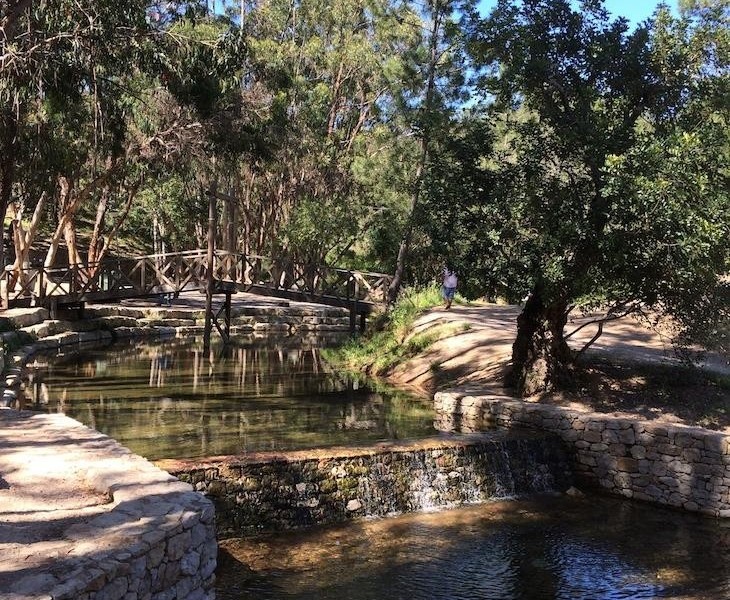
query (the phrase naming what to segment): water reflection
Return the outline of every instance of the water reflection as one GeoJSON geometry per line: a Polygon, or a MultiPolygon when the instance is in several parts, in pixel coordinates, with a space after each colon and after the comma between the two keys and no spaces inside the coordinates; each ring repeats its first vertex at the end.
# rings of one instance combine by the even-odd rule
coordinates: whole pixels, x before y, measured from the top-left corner
{"type": "Polygon", "coordinates": [[[429,514],[412,514],[395,518],[245,540],[225,540],[221,545],[217,586],[219,600],[276,598],[372,600],[384,598],[409,600],[540,599],[574,600],[674,598],[718,600],[730,597],[730,529],[721,522],[608,498],[540,498],[528,501],[502,502],[429,514]]]}
{"type": "Polygon", "coordinates": [[[118,440],[135,452],[151,459],[211,456],[255,450],[274,450],[370,442],[375,440],[420,437],[433,434],[433,413],[429,402],[401,392],[370,388],[356,378],[332,371],[321,359],[317,347],[264,347],[257,345],[214,347],[205,355],[200,342],[192,340],[161,343],[129,344],[36,360],[29,370],[22,408],[62,412],[118,440]]]}

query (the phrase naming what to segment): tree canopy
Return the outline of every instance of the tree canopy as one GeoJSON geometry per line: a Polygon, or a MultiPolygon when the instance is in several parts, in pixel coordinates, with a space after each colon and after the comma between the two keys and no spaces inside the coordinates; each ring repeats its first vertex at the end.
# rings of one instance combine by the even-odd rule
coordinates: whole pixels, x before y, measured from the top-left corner
{"type": "Polygon", "coordinates": [[[725,345],[717,333],[728,320],[730,205],[728,198],[730,9],[724,0],[682,0],[678,17],[663,7],[636,28],[608,14],[601,0],[501,0],[489,15],[480,15],[474,2],[385,0],[228,2],[118,2],[9,0],[0,6],[0,204],[10,229],[16,279],[41,239],[47,266],[63,248],[71,263],[94,265],[110,252],[183,250],[202,244],[206,214],[202,192],[214,182],[231,198],[220,218],[226,241],[240,251],[393,273],[392,299],[402,285],[432,280],[447,259],[459,269],[464,294],[525,302],[513,355],[512,383],[524,394],[547,389],[565,379],[582,353],[568,349],[567,318],[576,309],[601,311],[603,320],[634,313],[671,315],[681,342],[725,345]]]}

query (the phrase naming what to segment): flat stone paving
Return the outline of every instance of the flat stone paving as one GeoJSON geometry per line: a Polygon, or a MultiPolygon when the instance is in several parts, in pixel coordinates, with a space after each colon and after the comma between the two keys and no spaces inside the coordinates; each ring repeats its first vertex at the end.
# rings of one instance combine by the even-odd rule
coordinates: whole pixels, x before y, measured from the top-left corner
{"type": "Polygon", "coordinates": [[[173,499],[177,493],[191,493],[191,488],[126,449],[112,439],[60,414],[39,414],[0,408],[0,599],[47,597],[39,594],[63,582],[69,573],[124,551],[138,539],[145,516],[144,499],[155,496],[173,499]]]}

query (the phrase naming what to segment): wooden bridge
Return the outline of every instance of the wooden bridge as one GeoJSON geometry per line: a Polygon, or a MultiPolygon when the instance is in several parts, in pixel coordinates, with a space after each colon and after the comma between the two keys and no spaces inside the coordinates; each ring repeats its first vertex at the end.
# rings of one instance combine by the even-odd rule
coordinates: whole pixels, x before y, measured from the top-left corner
{"type": "MultiPolygon", "coordinates": [[[[206,289],[208,279],[207,250],[194,250],[186,252],[111,259],[87,265],[72,265],[57,267],[30,267],[17,272],[5,270],[0,279],[3,307],[44,306],[55,312],[58,307],[80,305],[86,302],[110,302],[131,298],[141,298],[206,289]]],[[[386,304],[390,275],[355,271],[261,256],[215,251],[213,265],[213,279],[216,290],[230,293],[239,291],[346,308],[350,310],[351,320],[360,317],[362,323],[371,310],[386,304]]]]}

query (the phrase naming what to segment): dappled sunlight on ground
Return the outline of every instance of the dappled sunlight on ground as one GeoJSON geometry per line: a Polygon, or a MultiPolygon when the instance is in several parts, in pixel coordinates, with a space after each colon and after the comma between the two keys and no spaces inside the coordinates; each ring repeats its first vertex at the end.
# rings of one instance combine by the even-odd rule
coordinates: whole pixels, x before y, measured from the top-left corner
{"type": "MultiPolygon", "coordinates": [[[[574,409],[637,415],[648,419],[702,426],[714,429],[730,430],[730,390],[698,370],[689,368],[677,358],[671,345],[671,330],[665,322],[651,329],[643,322],[630,317],[604,324],[603,334],[584,355],[584,370],[576,373],[575,383],[569,390],[527,399],[532,402],[554,403],[574,409]]],[[[459,327],[456,332],[435,342],[419,355],[395,368],[390,375],[391,380],[430,391],[443,387],[475,393],[487,392],[510,395],[512,391],[503,389],[502,382],[509,363],[520,306],[486,304],[454,305],[452,309],[436,308],[420,316],[414,325],[414,333],[433,331],[446,324],[459,327]]],[[[596,335],[597,327],[591,315],[578,315],[567,324],[566,333],[581,328],[569,341],[574,349],[580,349],[596,335]]],[[[730,377],[730,365],[719,356],[704,356],[704,366],[723,377],[730,377]]]]}

